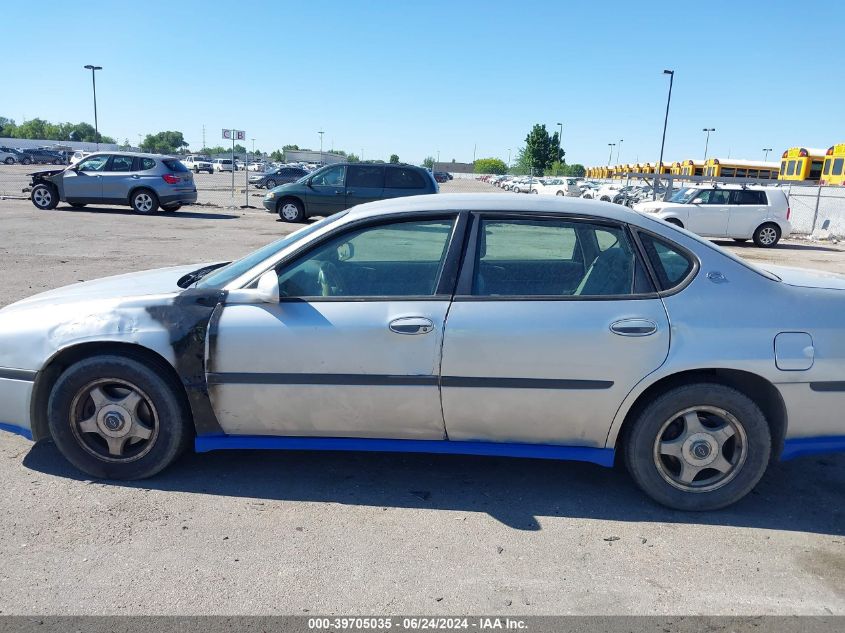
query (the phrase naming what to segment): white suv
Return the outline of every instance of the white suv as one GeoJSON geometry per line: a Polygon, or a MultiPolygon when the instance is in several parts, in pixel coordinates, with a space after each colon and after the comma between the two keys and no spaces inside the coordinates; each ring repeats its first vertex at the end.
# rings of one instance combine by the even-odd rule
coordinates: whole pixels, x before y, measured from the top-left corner
{"type": "Polygon", "coordinates": [[[213,168],[215,172],[229,172],[233,171],[233,164],[231,159],[222,159],[218,158],[213,160],[213,168]]]}
{"type": "Polygon", "coordinates": [[[786,194],[779,188],[746,187],[739,185],[701,186],[684,188],[676,192],[668,202],[662,200],[642,202],[634,205],[634,210],[643,213],[653,214],[657,217],[691,231],[703,237],[730,238],[740,241],[752,239],[758,247],[774,247],[781,238],[789,235],[792,229],[790,222],[790,210],[786,194]]]}

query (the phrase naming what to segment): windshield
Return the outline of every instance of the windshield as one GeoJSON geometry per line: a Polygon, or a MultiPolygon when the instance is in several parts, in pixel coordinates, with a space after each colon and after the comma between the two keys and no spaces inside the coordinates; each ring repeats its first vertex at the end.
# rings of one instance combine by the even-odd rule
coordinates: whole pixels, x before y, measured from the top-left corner
{"type": "Polygon", "coordinates": [[[271,257],[299,240],[308,236],[343,217],[348,212],[344,211],[325,218],[302,228],[278,240],[264,246],[242,258],[231,263],[207,275],[198,283],[196,287],[211,288],[221,288],[263,261],[271,257]]]}
{"type": "Polygon", "coordinates": [[[698,192],[699,190],[695,188],[682,188],[672,195],[669,201],[675,203],[680,203],[684,204],[689,202],[698,192]]]}

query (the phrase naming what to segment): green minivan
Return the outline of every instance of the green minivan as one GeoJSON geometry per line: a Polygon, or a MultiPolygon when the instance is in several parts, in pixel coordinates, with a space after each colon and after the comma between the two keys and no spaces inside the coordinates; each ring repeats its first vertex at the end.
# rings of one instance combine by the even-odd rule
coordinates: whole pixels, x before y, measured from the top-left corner
{"type": "Polygon", "coordinates": [[[439,187],[428,170],[413,165],[376,163],[337,163],[323,167],[293,183],[284,184],[269,191],[262,202],[269,213],[277,213],[284,222],[302,222],[310,216],[327,216],[359,204],[383,199],[440,192],[439,187]]]}

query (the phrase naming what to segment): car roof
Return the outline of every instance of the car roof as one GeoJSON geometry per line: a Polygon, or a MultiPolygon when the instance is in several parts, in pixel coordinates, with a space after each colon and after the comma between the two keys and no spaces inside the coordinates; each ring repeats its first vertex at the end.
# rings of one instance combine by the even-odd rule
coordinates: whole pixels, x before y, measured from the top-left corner
{"type": "Polygon", "coordinates": [[[88,157],[101,154],[122,156],[143,157],[162,159],[174,159],[175,157],[168,155],[149,153],[136,152],[118,151],[101,150],[99,151],[91,152],[88,157]]]}
{"type": "Polygon", "coordinates": [[[457,193],[455,194],[429,194],[387,199],[356,206],[349,210],[348,219],[371,217],[396,213],[408,213],[428,211],[497,211],[529,214],[534,213],[557,213],[564,215],[592,216],[640,225],[640,215],[624,206],[607,202],[557,196],[537,196],[505,194],[457,193]]]}

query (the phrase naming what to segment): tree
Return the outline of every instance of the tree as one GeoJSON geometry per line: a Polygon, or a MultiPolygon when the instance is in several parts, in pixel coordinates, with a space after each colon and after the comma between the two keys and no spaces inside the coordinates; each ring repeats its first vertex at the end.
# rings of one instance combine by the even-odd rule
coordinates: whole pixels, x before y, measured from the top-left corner
{"type": "Polygon", "coordinates": [[[14,120],[4,117],[0,117],[0,137],[13,137],[15,129],[17,127],[14,120]]]}
{"type": "Polygon", "coordinates": [[[580,178],[584,177],[586,173],[585,167],[581,164],[573,164],[569,166],[569,172],[567,175],[580,178]]]}
{"type": "Polygon", "coordinates": [[[163,154],[176,153],[183,151],[189,144],[184,138],[182,133],[178,131],[165,131],[154,134],[148,134],[140,145],[140,149],[146,152],[163,154]]]}
{"type": "Polygon", "coordinates": [[[541,174],[555,162],[563,160],[563,153],[559,148],[558,133],[550,136],[544,124],[535,124],[526,137],[524,152],[529,170],[536,174],[541,174]]]}
{"type": "Polygon", "coordinates": [[[351,153],[346,156],[347,161],[350,163],[355,163],[360,162],[360,157],[354,153],[351,153]]]}
{"type": "Polygon", "coordinates": [[[282,147],[282,151],[290,150],[295,151],[296,151],[300,150],[299,146],[294,144],[287,144],[282,147]]]}
{"type": "Polygon", "coordinates": [[[271,160],[276,162],[280,162],[284,161],[284,156],[282,152],[281,151],[277,149],[272,152],[269,156],[271,160]]]}
{"type": "Polygon", "coordinates": [[[474,164],[474,172],[482,174],[505,174],[507,170],[506,164],[501,159],[492,157],[490,158],[485,158],[477,159],[474,164]]]}
{"type": "Polygon", "coordinates": [[[390,164],[398,164],[399,162],[399,156],[396,154],[391,154],[389,160],[390,164]]]}
{"type": "Polygon", "coordinates": [[[431,156],[429,156],[424,159],[422,166],[428,169],[432,170],[435,162],[435,158],[431,156]]]}

